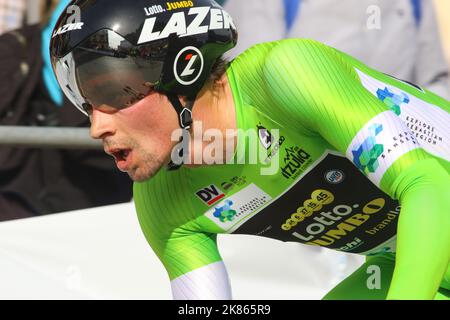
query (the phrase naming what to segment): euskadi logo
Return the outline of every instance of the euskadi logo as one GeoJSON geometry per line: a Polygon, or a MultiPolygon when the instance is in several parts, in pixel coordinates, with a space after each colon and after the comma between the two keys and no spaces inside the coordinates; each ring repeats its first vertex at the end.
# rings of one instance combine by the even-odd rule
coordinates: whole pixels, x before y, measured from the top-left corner
{"type": "Polygon", "coordinates": [[[233,221],[237,213],[232,207],[234,203],[230,200],[226,200],[224,205],[219,207],[216,207],[214,212],[214,216],[222,222],[233,221]]]}
{"type": "Polygon", "coordinates": [[[174,73],[175,77],[180,84],[185,85],[190,85],[197,81],[201,74],[203,70],[204,66],[204,59],[202,54],[199,49],[190,46],[181,50],[178,54],[175,60],[174,65],[174,73]]]}
{"type": "Polygon", "coordinates": [[[223,10],[215,8],[205,7],[196,7],[188,9],[190,10],[176,12],[171,15],[163,30],[159,31],[155,30],[155,26],[160,25],[160,23],[157,23],[158,15],[146,19],[139,38],[138,43],[139,44],[157,40],[165,39],[174,34],[183,37],[206,33],[210,30],[232,29],[236,29],[236,28],[230,15],[223,10]],[[209,15],[209,23],[205,23],[209,15]],[[188,24],[186,21],[192,21],[188,24]]]}
{"type": "Polygon", "coordinates": [[[209,206],[211,206],[216,203],[226,195],[218,188],[218,187],[213,184],[200,190],[196,192],[196,194],[203,202],[209,206]]]}
{"type": "Polygon", "coordinates": [[[382,154],[384,150],[384,145],[376,142],[376,138],[383,130],[383,125],[381,124],[375,123],[368,128],[369,134],[363,142],[354,149],[352,150],[353,158],[353,162],[364,174],[373,173],[378,169],[379,165],[378,159],[382,154]]]}
{"type": "Polygon", "coordinates": [[[397,94],[392,91],[387,87],[384,88],[386,89],[378,89],[377,92],[377,97],[383,102],[398,116],[401,114],[401,108],[404,104],[408,104],[410,103],[410,99],[408,95],[404,92],[400,92],[400,94],[397,94]]]}

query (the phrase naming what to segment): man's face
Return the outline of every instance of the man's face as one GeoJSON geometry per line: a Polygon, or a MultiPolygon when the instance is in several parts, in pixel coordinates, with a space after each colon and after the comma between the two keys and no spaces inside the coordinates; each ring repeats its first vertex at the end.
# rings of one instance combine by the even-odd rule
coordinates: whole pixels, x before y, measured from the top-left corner
{"type": "Polygon", "coordinates": [[[91,119],[91,136],[95,139],[102,139],[105,151],[114,157],[118,168],[129,175],[133,181],[141,182],[151,178],[164,166],[169,162],[172,149],[178,142],[171,141],[172,132],[179,127],[176,113],[166,96],[154,92],[128,108],[118,110],[106,105],[101,106],[92,110],[91,119]]]}

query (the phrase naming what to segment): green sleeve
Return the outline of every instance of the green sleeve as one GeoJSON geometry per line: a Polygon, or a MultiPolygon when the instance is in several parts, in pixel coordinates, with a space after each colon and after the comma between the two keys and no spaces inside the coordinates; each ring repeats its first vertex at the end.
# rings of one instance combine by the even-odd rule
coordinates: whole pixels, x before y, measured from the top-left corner
{"type": "Polygon", "coordinates": [[[137,214],[141,228],[149,244],[164,266],[171,280],[203,266],[222,260],[217,247],[216,236],[218,235],[201,232],[196,223],[191,216],[182,213],[191,211],[184,199],[171,198],[175,193],[165,192],[167,193],[159,192],[158,177],[153,180],[145,183],[135,183],[134,188],[134,200],[137,214]]]}
{"type": "MultiPolygon", "coordinates": [[[[432,299],[435,294],[449,262],[450,254],[450,206],[449,202],[450,190],[449,175],[441,165],[418,145],[407,150],[399,158],[384,162],[384,170],[369,166],[361,168],[352,156],[352,146],[364,143],[357,140],[363,130],[375,130],[367,126],[374,120],[388,132],[404,132],[409,131],[398,117],[362,86],[358,76],[349,60],[337,51],[312,40],[289,40],[281,42],[271,51],[266,60],[265,73],[268,90],[275,104],[287,114],[292,126],[323,138],[329,145],[347,156],[378,187],[393,198],[398,200],[402,206],[397,236],[397,253],[396,266],[388,298],[403,299],[403,298],[432,299]],[[381,172],[378,178],[369,172],[381,172]]],[[[376,141],[381,146],[392,141],[376,141]]]]}
{"type": "MultiPolygon", "coordinates": [[[[449,175],[435,159],[428,159],[413,162],[398,175],[391,187],[392,192],[400,201],[402,207],[398,222],[396,263],[390,289],[388,295],[388,299],[433,299],[443,278],[450,260],[450,180],[449,175]]],[[[396,163],[392,166],[402,166],[396,163]]]]}

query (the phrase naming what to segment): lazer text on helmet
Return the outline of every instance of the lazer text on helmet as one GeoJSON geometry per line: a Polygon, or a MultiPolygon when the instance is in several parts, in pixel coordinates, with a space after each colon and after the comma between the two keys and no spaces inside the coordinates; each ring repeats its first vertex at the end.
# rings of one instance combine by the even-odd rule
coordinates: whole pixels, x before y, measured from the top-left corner
{"type": "Polygon", "coordinates": [[[157,16],[146,19],[140,36],[138,42],[140,44],[148,42],[167,38],[172,34],[176,34],[180,37],[189,36],[199,34],[206,33],[210,30],[223,29],[236,28],[230,15],[226,11],[219,9],[207,7],[198,7],[192,8],[187,13],[188,16],[195,16],[191,23],[187,25],[186,12],[179,12],[173,13],[169,20],[162,31],[155,31],[157,16]],[[202,25],[208,16],[210,14],[210,21],[208,25],[202,25]]]}
{"type": "Polygon", "coordinates": [[[58,35],[63,34],[70,31],[77,30],[81,30],[84,24],[85,23],[71,23],[63,26],[54,31],[54,32],[52,36],[53,38],[57,36],[58,35]]]}

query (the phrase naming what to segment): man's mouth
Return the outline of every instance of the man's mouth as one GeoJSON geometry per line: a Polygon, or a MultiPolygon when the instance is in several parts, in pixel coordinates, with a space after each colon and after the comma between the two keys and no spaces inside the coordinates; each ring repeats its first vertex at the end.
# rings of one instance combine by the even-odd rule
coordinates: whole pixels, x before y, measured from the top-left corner
{"type": "Polygon", "coordinates": [[[130,169],[132,156],[132,150],[130,149],[122,149],[114,148],[116,149],[105,150],[107,151],[105,152],[114,157],[118,169],[124,172],[128,171],[130,169]]]}

